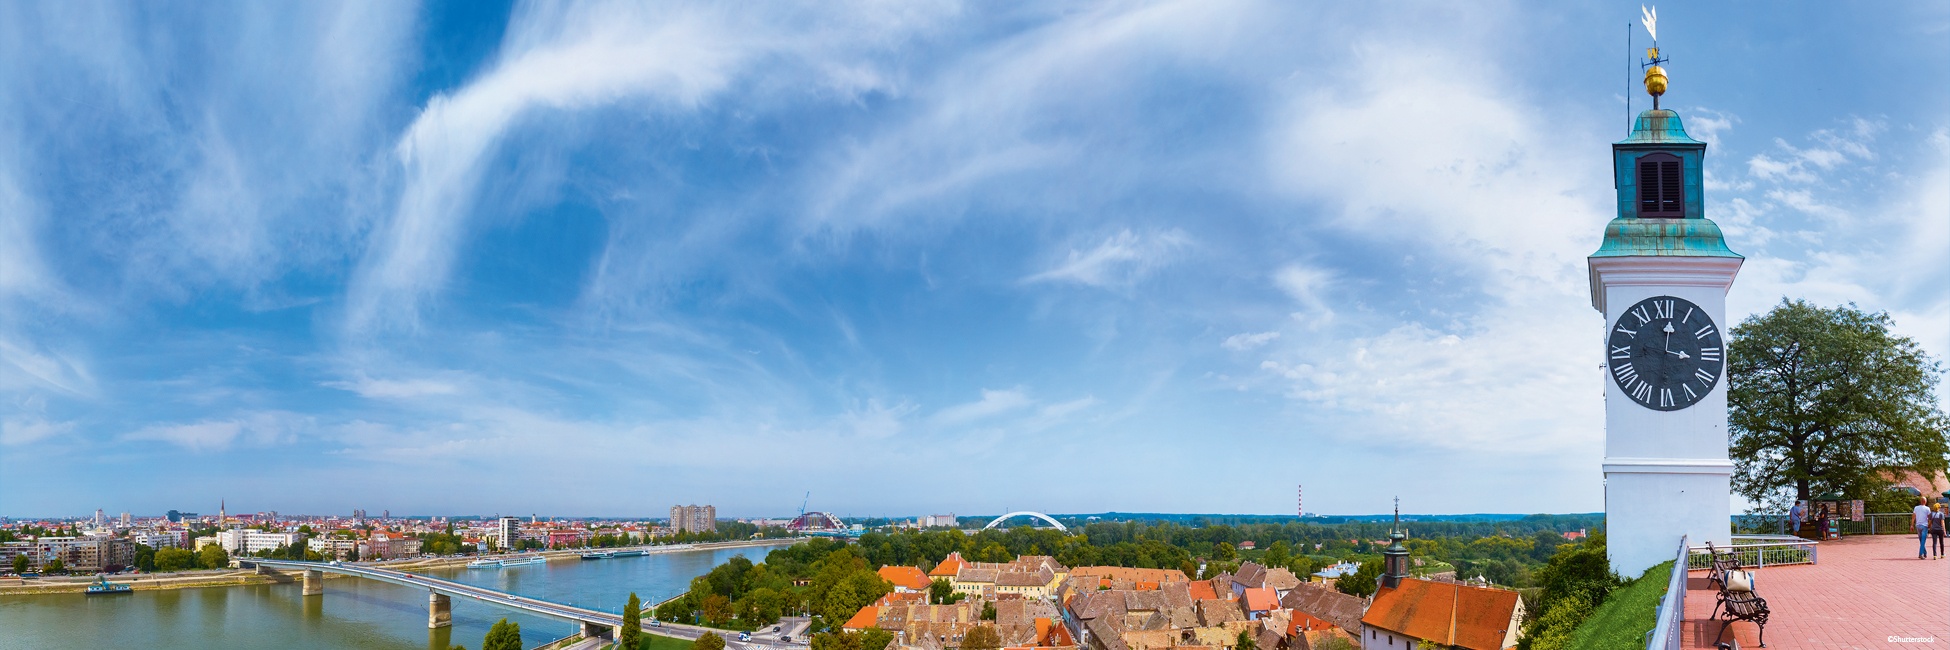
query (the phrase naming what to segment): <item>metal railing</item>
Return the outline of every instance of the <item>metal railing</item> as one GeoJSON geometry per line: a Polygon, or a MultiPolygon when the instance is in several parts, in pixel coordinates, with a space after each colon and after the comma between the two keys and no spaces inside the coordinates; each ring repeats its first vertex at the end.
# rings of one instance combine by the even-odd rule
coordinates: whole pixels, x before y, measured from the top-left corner
{"type": "MultiPolygon", "coordinates": [[[[1863,521],[1844,519],[1837,522],[1840,532],[1845,535],[1870,535],[1913,534],[1911,512],[1896,512],[1892,513],[1865,513],[1863,521]]],[[[1736,537],[1748,533],[1767,533],[1790,534],[1793,530],[1787,515],[1782,513],[1765,513],[1737,515],[1733,516],[1733,527],[1736,537]]],[[[1801,524],[1804,533],[1816,525],[1812,520],[1801,524]]]]}
{"type": "Polygon", "coordinates": [[[1646,650],[1680,650],[1682,638],[1681,630],[1683,618],[1687,579],[1686,567],[1689,560],[1690,548],[1687,540],[1683,535],[1679,542],[1665,595],[1661,599],[1657,618],[1654,628],[1646,633],[1646,650]]]}
{"type": "MultiPolygon", "coordinates": [[[[1723,553],[1731,553],[1742,567],[1761,568],[1771,565],[1804,564],[1816,564],[1818,559],[1818,542],[1789,536],[1756,536],[1736,536],[1733,544],[1723,547],[1716,546],[1714,550],[1723,553]]],[[[1688,570],[1710,568],[1713,560],[1704,546],[1690,548],[1685,564],[1688,570]]]]}

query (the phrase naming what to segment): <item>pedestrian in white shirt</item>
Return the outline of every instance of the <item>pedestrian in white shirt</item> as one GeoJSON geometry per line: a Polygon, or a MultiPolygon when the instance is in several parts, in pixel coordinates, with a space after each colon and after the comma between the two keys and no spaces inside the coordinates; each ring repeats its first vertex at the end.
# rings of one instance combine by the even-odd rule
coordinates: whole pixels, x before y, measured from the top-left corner
{"type": "Polygon", "coordinates": [[[1930,515],[1931,511],[1927,504],[1927,499],[1919,499],[1919,503],[1913,509],[1913,524],[1917,533],[1919,542],[1918,559],[1928,559],[1927,543],[1930,525],[1930,515]]]}

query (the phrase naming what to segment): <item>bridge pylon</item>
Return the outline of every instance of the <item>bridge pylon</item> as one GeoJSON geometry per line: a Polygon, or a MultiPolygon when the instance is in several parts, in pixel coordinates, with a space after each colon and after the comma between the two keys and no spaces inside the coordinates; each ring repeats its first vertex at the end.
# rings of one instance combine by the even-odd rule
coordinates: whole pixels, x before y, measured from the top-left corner
{"type": "Polygon", "coordinates": [[[323,576],[322,572],[315,570],[304,570],[302,578],[302,596],[315,596],[323,594],[323,576]]]}
{"type": "Polygon", "coordinates": [[[429,615],[428,624],[429,630],[452,626],[451,601],[449,596],[429,591],[429,615]]]}

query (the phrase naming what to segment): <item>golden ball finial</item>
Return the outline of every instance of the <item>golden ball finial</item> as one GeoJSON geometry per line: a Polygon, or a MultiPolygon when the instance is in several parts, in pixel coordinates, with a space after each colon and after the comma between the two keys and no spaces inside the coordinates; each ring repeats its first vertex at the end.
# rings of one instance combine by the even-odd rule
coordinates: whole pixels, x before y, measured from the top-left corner
{"type": "Polygon", "coordinates": [[[1644,80],[1644,84],[1648,93],[1655,98],[1655,109],[1657,105],[1657,98],[1661,96],[1668,90],[1668,78],[1663,68],[1655,63],[1660,62],[1658,48],[1647,48],[1648,57],[1654,64],[1646,68],[1644,80]]]}

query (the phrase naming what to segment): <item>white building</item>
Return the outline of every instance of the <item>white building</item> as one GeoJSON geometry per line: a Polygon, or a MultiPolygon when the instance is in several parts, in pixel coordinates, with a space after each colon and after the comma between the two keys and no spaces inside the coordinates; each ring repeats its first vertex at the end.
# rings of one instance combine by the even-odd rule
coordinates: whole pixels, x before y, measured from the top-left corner
{"type": "Polygon", "coordinates": [[[670,526],[673,531],[682,532],[698,532],[715,531],[716,525],[715,507],[711,505],[698,506],[694,504],[687,506],[680,505],[671,507],[670,514],[670,526]]]}
{"type": "Polygon", "coordinates": [[[238,554],[249,555],[260,551],[273,550],[280,547],[297,545],[304,543],[304,536],[298,533],[270,532],[252,529],[231,529],[217,532],[217,541],[226,551],[234,555],[238,554]]]}
{"type": "Polygon", "coordinates": [[[131,538],[135,543],[145,545],[155,549],[166,548],[177,548],[186,546],[185,542],[187,535],[187,531],[159,531],[146,533],[132,533],[131,538]]]}
{"type": "Polygon", "coordinates": [[[520,522],[518,517],[508,516],[499,517],[497,529],[494,533],[494,540],[497,546],[502,549],[511,549],[520,539],[520,522]]]}

